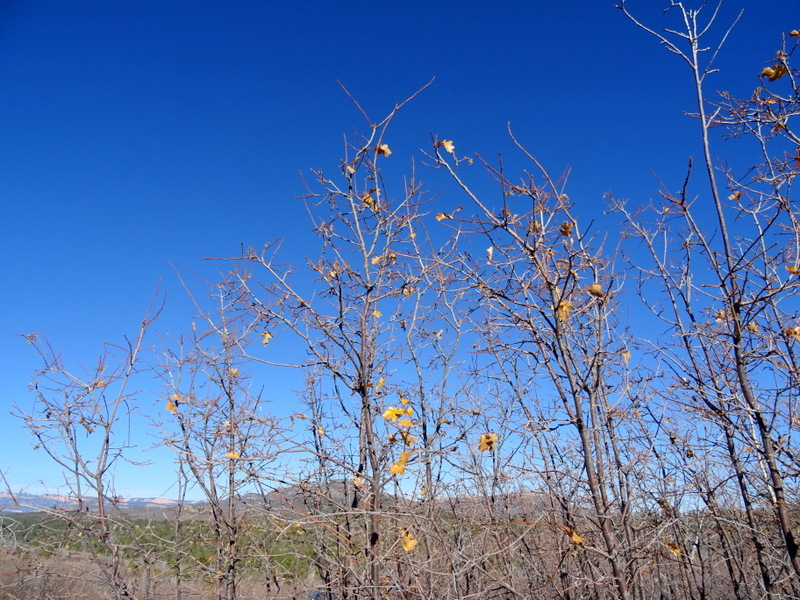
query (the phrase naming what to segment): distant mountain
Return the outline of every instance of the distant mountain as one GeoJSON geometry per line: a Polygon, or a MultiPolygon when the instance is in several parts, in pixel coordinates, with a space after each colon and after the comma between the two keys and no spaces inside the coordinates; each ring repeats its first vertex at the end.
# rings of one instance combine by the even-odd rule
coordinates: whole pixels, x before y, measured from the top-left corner
{"type": "MultiPolygon", "coordinates": [[[[77,499],[61,495],[39,495],[24,493],[14,494],[0,493],[0,513],[6,514],[17,513],[26,513],[44,511],[55,509],[68,510],[78,510],[81,506],[77,499]]],[[[176,506],[178,502],[174,500],[152,497],[150,498],[121,498],[115,503],[115,507],[122,510],[133,509],[151,509],[168,508],[176,506]]],[[[97,506],[96,500],[86,499],[82,505],[90,510],[97,506]]]]}

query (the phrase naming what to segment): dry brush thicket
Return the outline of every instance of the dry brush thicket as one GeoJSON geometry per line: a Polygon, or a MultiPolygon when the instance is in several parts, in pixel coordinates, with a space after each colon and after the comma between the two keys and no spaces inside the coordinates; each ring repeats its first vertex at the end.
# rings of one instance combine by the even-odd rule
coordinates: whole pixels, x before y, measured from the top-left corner
{"type": "Polygon", "coordinates": [[[453,140],[435,138],[423,161],[453,184],[442,198],[428,200],[413,173],[398,191],[383,170],[391,157],[391,121],[402,105],[350,143],[337,175],[315,172],[307,200],[321,248],[302,265],[285,263],[276,242],[225,264],[225,274],[214,288],[214,308],[197,301],[200,318],[186,337],[167,341],[156,360],[143,359],[144,335],[157,311],[148,314],[136,339],[108,351],[90,376],[76,377],[47,345],[31,336],[45,363],[35,386],[38,404],[24,418],[39,447],[61,465],[80,508],[13,528],[17,541],[6,548],[1,593],[8,598],[81,597],[61,587],[93,582],[102,598],[292,597],[319,585],[339,598],[471,598],[652,599],[800,597],[797,478],[800,315],[800,217],[791,187],[800,169],[800,138],[791,127],[800,107],[799,73],[788,63],[800,32],[790,32],[750,99],[705,97],[715,51],[702,41],[715,17],[671,3],[684,28],[662,33],[636,21],[623,1],[621,12],[686,62],[696,94],[695,113],[702,153],[673,192],[667,187],[648,205],[607,199],[622,224],[612,248],[581,219],[564,186],[511,136],[532,170],[511,177],[498,163],[462,156],[453,140]],[[110,473],[127,454],[127,424],[141,402],[131,383],[144,374],[157,376],[166,390],[154,431],[175,453],[178,490],[202,490],[204,505],[181,504],[158,521],[137,519],[118,508],[110,473]],[[271,416],[259,389],[269,396],[268,373],[287,368],[303,369],[302,407],[286,420],[271,416]],[[722,162],[725,136],[743,138],[753,151],[750,169],[736,172],[722,162]],[[498,191],[490,195],[470,182],[486,172],[498,191]],[[304,358],[293,362],[281,341],[289,339],[304,358]]]}

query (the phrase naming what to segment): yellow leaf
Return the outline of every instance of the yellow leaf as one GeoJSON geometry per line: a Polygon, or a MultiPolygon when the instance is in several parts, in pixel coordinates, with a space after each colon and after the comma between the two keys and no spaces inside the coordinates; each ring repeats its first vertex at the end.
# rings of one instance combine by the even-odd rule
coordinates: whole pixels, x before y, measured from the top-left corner
{"type": "Polygon", "coordinates": [[[737,200],[744,195],[741,191],[737,191],[728,196],[729,201],[730,200],[734,200],[733,201],[737,200]]]}
{"type": "Polygon", "coordinates": [[[671,553],[677,558],[679,558],[681,554],[682,550],[681,549],[678,545],[673,542],[667,541],[666,544],[670,550],[671,553]]]}
{"type": "Polygon", "coordinates": [[[413,452],[401,452],[400,457],[392,466],[389,471],[392,474],[404,474],[406,467],[407,462],[412,453],[413,452]]]}
{"type": "Polygon", "coordinates": [[[375,209],[376,205],[374,198],[369,194],[365,194],[361,199],[363,203],[373,209],[375,209]]]}
{"type": "Polygon", "coordinates": [[[440,212],[435,217],[437,221],[439,221],[447,219],[451,219],[454,218],[450,215],[446,213],[440,212]]]}
{"type": "Polygon", "coordinates": [[[375,265],[381,262],[382,258],[381,257],[376,255],[371,260],[371,264],[374,265],[375,265]]]}
{"type": "Polygon", "coordinates": [[[355,169],[352,165],[348,164],[347,164],[345,168],[346,168],[346,172],[349,174],[353,174],[355,173],[355,169]]]}
{"type": "Polygon", "coordinates": [[[316,431],[319,436],[323,436],[325,433],[325,429],[323,426],[319,425],[318,427],[317,425],[316,431]]]}
{"type": "Polygon", "coordinates": [[[479,449],[482,451],[493,451],[496,443],[499,441],[499,436],[494,433],[484,433],[479,439],[479,449]]]}
{"type": "Polygon", "coordinates": [[[273,336],[270,332],[265,332],[261,334],[263,346],[264,345],[268,345],[273,336]]]}
{"type": "Polygon", "coordinates": [[[230,459],[236,459],[240,458],[239,452],[235,451],[230,451],[225,454],[226,457],[230,459]]]}
{"type": "Polygon", "coordinates": [[[382,388],[385,383],[385,378],[381,377],[378,381],[375,386],[375,392],[379,392],[382,388]]]}
{"type": "Polygon", "coordinates": [[[556,309],[556,315],[559,321],[563,322],[566,321],[569,316],[572,306],[571,302],[567,300],[561,300],[558,305],[556,309]]]}
{"type": "Polygon", "coordinates": [[[401,394],[400,397],[400,401],[403,406],[408,405],[410,401],[409,400],[407,397],[401,394]]]}
{"type": "Polygon", "coordinates": [[[792,37],[800,37],[800,30],[791,30],[788,34],[792,37]]]}
{"type": "Polygon", "coordinates": [[[375,309],[371,314],[372,316],[376,318],[380,318],[382,315],[382,314],[379,310],[375,309]]]}
{"type": "Polygon", "coordinates": [[[763,77],[767,77],[770,82],[773,82],[788,74],[788,70],[786,66],[782,64],[778,63],[771,67],[767,67],[763,69],[760,75],[763,77]]]}
{"type": "Polygon", "coordinates": [[[404,535],[402,544],[405,551],[410,552],[414,550],[417,546],[418,542],[414,537],[410,531],[406,530],[404,535]]]}
{"type": "Polygon", "coordinates": [[[230,377],[234,378],[238,376],[239,372],[239,369],[237,368],[231,368],[230,370],[229,368],[229,373],[230,377]]]}
{"type": "Polygon", "coordinates": [[[631,357],[631,352],[627,349],[622,352],[623,359],[624,359],[626,364],[627,364],[631,357]]]}
{"type": "Polygon", "coordinates": [[[573,530],[572,527],[566,525],[561,527],[561,528],[570,538],[573,543],[578,544],[583,544],[584,541],[582,537],[573,530]]]}
{"type": "Polygon", "coordinates": [[[587,291],[594,296],[600,298],[604,298],[604,292],[600,284],[596,283],[592,283],[592,284],[588,286],[587,291]]]}
{"type": "Polygon", "coordinates": [[[389,407],[381,416],[385,419],[390,420],[393,422],[397,422],[397,419],[404,414],[405,414],[403,409],[393,407],[389,407]]]}
{"type": "Polygon", "coordinates": [[[800,267],[798,266],[791,265],[787,265],[786,268],[792,275],[796,275],[800,276],[800,267]]]}
{"type": "Polygon", "coordinates": [[[356,476],[353,480],[354,486],[358,489],[362,488],[363,486],[363,480],[360,476],[356,476]]]}
{"type": "Polygon", "coordinates": [[[405,409],[405,414],[409,416],[409,417],[413,416],[413,407],[409,406],[408,405],[405,409]]]}
{"type": "Polygon", "coordinates": [[[748,323],[747,328],[750,332],[757,333],[759,330],[758,324],[754,321],[752,321],[748,323]]]}
{"type": "Polygon", "coordinates": [[[418,439],[417,436],[410,435],[407,431],[401,431],[400,434],[405,446],[408,447],[410,446],[418,439]]]}
{"type": "Polygon", "coordinates": [[[379,155],[390,156],[391,152],[388,145],[386,144],[380,144],[376,149],[376,150],[379,155]]]}
{"type": "Polygon", "coordinates": [[[785,333],[786,337],[793,337],[798,340],[800,341],[800,326],[794,326],[796,327],[791,327],[786,329],[784,333],[785,333]]]}
{"type": "Polygon", "coordinates": [[[479,416],[481,413],[481,411],[474,409],[467,409],[467,412],[474,416],[479,416]]]}
{"type": "Polygon", "coordinates": [[[397,422],[399,426],[406,427],[411,427],[413,424],[412,420],[406,417],[404,417],[397,422]]]}
{"type": "Polygon", "coordinates": [[[178,412],[177,405],[173,402],[172,398],[171,398],[167,400],[166,406],[166,410],[173,414],[178,414],[178,412]]]}
{"type": "Polygon", "coordinates": [[[443,140],[438,143],[438,145],[443,147],[447,153],[454,153],[454,142],[451,140],[443,140]]]}

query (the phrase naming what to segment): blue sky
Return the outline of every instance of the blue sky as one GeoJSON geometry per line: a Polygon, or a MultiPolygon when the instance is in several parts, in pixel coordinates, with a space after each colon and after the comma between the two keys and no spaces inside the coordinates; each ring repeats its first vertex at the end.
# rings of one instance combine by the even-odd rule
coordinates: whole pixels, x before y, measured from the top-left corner
{"type": "MultiPolygon", "coordinates": [[[[336,81],[341,81],[376,121],[434,76],[437,81],[398,115],[388,138],[399,173],[419,161],[432,133],[456,142],[459,153],[493,156],[502,151],[517,165],[506,132],[507,121],[530,151],[555,172],[571,167],[569,193],[581,215],[613,228],[603,213],[605,191],[640,203],[657,194],[656,174],[673,187],[680,187],[688,155],[698,155],[696,123],[682,113],[694,107],[687,67],[624,18],[610,0],[559,2],[275,2],[244,0],[226,2],[151,0],[123,3],[99,1],[6,0],[0,4],[0,169],[2,278],[6,291],[0,298],[0,430],[7,448],[0,466],[15,486],[54,476],[9,411],[31,405],[27,386],[38,359],[18,334],[41,331],[70,362],[92,364],[104,340],[115,342],[134,331],[158,285],[169,297],[157,330],[174,333],[186,331],[192,310],[176,278],[176,269],[193,285],[194,272],[212,277],[217,265],[202,258],[237,256],[242,244],[256,246],[282,236],[286,260],[300,260],[315,247],[302,200],[302,173],[311,168],[336,169],[342,154],[343,136],[365,123],[336,81]]],[[[798,25],[786,19],[786,1],[728,0],[719,17],[720,26],[745,9],[720,58],[711,87],[748,97],[756,85],[759,71],[779,47],[781,33],[798,25]]],[[[630,0],[630,9],[656,28],[675,24],[661,14],[665,1],[630,0]]],[[[125,491],[138,495],[163,495],[169,472],[125,491]]],[[[420,168],[417,175],[438,192],[437,176],[420,168]]]]}

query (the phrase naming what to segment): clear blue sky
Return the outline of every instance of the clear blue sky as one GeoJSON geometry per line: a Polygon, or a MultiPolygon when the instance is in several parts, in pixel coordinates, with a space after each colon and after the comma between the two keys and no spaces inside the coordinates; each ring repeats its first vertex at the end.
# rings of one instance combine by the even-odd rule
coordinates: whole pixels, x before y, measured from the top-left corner
{"type": "MultiPolygon", "coordinates": [[[[434,133],[456,142],[459,153],[491,156],[510,149],[505,126],[510,120],[518,138],[554,172],[572,167],[570,194],[582,215],[602,219],[603,192],[643,202],[657,193],[654,172],[678,188],[688,155],[698,155],[694,122],[682,114],[694,107],[687,67],[624,18],[610,0],[462,2],[186,1],[3,0],[0,4],[0,245],[4,291],[0,298],[0,429],[5,449],[0,467],[17,487],[51,475],[18,423],[8,415],[14,403],[23,408],[33,399],[26,389],[38,360],[18,334],[40,331],[72,362],[92,363],[103,340],[117,341],[134,331],[160,280],[169,302],[157,330],[185,332],[191,311],[170,264],[191,280],[193,271],[212,274],[215,267],[201,258],[237,256],[241,247],[284,237],[287,260],[300,260],[314,245],[303,204],[300,172],[313,168],[334,169],[341,158],[342,136],[365,123],[335,81],[341,81],[376,120],[434,76],[437,81],[398,115],[388,140],[398,167],[409,166],[434,133]]],[[[712,87],[748,96],[757,84],[757,75],[779,46],[781,33],[800,25],[787,17],[794,2],[730,0],[723,7],[719,25],[746,9],[720,58],[712,87]]],[[[630,0],[630,9],[656,28],[671,24],[660,15],[666,1],[630,0]]],[[[125,491],[139,495],[163,495],[169,474],[125,491]]]]}

